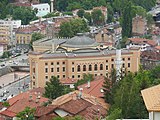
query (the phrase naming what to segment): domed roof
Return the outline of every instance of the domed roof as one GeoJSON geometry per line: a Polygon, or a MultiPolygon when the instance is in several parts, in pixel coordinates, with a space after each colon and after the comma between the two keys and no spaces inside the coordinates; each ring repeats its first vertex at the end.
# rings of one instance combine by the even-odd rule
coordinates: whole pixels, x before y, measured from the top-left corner
{"type": "Polygon", "coordinates": [[[80,47],[93,46],[97,46],[98,45],[96,41],[93,39],[92,39],[89,37],[82,34],[78,34],[78,35],[72,38],[67,40],[66,43],[63,44],[63,46],[70,47],[80,47]]]}

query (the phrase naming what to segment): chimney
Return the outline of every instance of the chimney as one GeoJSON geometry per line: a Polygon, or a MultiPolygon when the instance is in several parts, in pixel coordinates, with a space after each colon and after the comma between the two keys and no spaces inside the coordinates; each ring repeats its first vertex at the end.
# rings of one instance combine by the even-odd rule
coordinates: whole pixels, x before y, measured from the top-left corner
{"type": "Polygon", "coordinates": [[[32,95],[30,93],[29,97],[29,101],[32,101],[32,95]]]}
{"type": "Polygon", "coordinates": [[[78,99],[81,99],[82,98],[82,94],[83,88],[80,88],[79,91],[80,91],[78,95],[78,99]]]}
{"type": "Polygon", "coordinates": [[[87,88],[90,88],[90,79],[88,82],[87,88]]]}
{"type": "Polygon", "coordinates": [[[38,95],[36,98],[36,101],[34,102],[38,103],[39,101],[38,95]]]}

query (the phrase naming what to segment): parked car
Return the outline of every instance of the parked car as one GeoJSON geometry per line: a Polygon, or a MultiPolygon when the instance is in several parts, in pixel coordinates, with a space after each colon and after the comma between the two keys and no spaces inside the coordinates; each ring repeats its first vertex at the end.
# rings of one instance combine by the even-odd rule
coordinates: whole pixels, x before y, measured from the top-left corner
{"type": "Polygon", "coordinates": [[[4,94],[6,94],[10,92],[8,90],[4,90],[3,93],[4,94]]]}

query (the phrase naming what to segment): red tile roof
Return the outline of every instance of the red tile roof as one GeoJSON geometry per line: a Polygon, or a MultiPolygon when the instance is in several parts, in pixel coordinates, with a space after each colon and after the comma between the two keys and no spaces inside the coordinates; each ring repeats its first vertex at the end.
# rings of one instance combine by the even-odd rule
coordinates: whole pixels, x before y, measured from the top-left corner
{"type": "Polygon", "coordinates": [[[35,108],[41,105],[42,103],[41,102],[37,102],[33,100],[23,99],[21,99],[19,100],[10,106],[7,110],[11,111],[15,113],[18,113],[24,110],[26,107],[35,108]]]}
{"type": "Polygon", "coordinates": [[[99,120],[102,118],[106,118],[105,117],[107,113],[106,108],[105,110],[102,106],[96,105],[91,105],[93,106],[89,107],[80,113],[78,114],[84,117],[85,119],[86,120],[94,120],[96,118],[99,120]]]}
{"type": "Polygon", "coordinates": [[[77,79],[69,78],[64,78],[66,79],[62,79],[59,81],[63,84],[75,84],[77,81],[77,79]]]}
{"type": "Polygon", "coordinates": [[[155,49],[160,50],[160,46],[156,46],[155,49]]]}
{"type": "Polygon", "coordinates": [[[35,101],[37,97],[37,96],[41,96],[39,102],[42,103],[48,101],[48,98],[47,98],[42,97],[42,95],[44,92],[44,88],[35,88],[37,89],[33,89],[29,91],[22,93],[8,100],[9,104],[11,105],[17,101],[21,99],[25,99],[29,100],[30,96],[32,96],[32,99],[35,101]]]}
{"type": "Polygon", "coordinates": [[[75,115],[80,112],[87,108],[88,106],[89,108],[92,104],[89,102],[82,99],[78,99],[74,100],[70,100],[70,101],[63,104],[58,108],[68,112],[73,115],[75,115]]]}
{"type": "Polygon", "coordinates": [[[142,38],[129,38],[127,39],[133,43],[140,44],[148,43],[146,44],[148,44],[152,46],[154,46],[158,44],[153,40],[146,39],[142,38]]]}
{"type": "Polygon", "coordinates": [[[51,105],[47,106],[38,106],[36,110],[35,115],[36,117],[40,117],[50,113],[54,111],[53,110],[57,108],[58,107],[54,105],[51,105]]]}
{"type": "Polygon", "coordinates": [[[104,95],[102,94],[104,94],[101,89],[103,89],[103,84],[105,80],[106,79],[102,76],[97,76],[94,80],[90,82],[90,87],[88,87],[88,83],[78,86],[78,89],[83,88],[83,92],[87,94],[89,94],[96,97],[103,97],[104,95]]]}
{"type": "MultiPolygon", "coordinates": [[[[0,114],[6,116],[11,117],[15,117],[16,115],[17,114],[13,112],[8,110],[5,110],[0,113],[0,114]]],[[[1,120],[1,119],[0,118],[0,120],[1,120]]]]}
{"type": "Polygon", "coordinates": [[[54,113],[51,114],[42,116],[43,117],[38,118],[38,120],[53,120],[54,117],[59,117],[54,113]]]}
{"type": "Polygon", "coordinates": [[[16,34],[30,34],[34,32],[39,32],[41,30],[39,28],[34,25],[24,26],[24,28],[22,24],[21,28],[20,26],[16,32],[16,34]]]}
{"type": "Polygon", "coordinates": [[[160,58],[160,52],[154,51],[144,51],[142,52],[141,53],[141,58],[149,60],[158,60],[159,62],[160,58]]]}

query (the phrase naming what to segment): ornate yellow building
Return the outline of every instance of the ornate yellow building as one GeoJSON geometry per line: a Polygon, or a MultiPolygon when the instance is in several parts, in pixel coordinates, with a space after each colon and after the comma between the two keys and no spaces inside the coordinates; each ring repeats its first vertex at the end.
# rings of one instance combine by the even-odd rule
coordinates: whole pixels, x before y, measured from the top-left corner
{"type": "MultiPolygon", "coordinates": [[[[115,49],[111,50],[99,44],[93,39],[90,38],[83,35],[79,35],[81,36],[72,37],[74,38],[63,40],[59,40],[56,45],[54,40],[52,47],[52,51],[48,52],[49,53],[35,52],[31,52],[29,55],[30,66],[31,86],[32,88],[43,87],[44,87],[46,82],[47,80],[48,82],[52,75],[53,76],[57,76],[60,80],[64,79],[65,80],[67,78],[80,79],[84,76],[82,75],[88,73],[95,75],[93,76],[102,75],[108,77],[111,70],[111,69],[115,67],[116,55],[116,51],[115,49]]],[[[138,71],[140,62],[140,53],[139,49],[126,49],[122,50],[122,68],[123,72],[126,68],[128,72],[134,72],[138,71]]]]}

